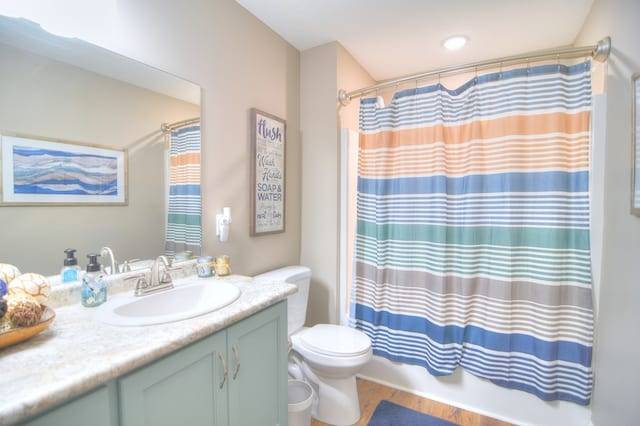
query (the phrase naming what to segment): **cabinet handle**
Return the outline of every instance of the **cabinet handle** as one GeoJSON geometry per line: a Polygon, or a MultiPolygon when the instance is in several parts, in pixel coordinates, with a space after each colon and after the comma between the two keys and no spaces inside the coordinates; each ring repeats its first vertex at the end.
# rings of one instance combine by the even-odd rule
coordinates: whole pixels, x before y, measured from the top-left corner
{"type": "Polygon", "coordinates": [[[238,350],[235,343],[232,346],[232,350],[234,354],[236,362],[235,370],[233,375],[233,379],[235,380],[240,370],[240,359],[239,355],[238,350]]]}
{"type": "Polygon", "coordinates": [[[223,376],[223,378],[219,385],[219,388],[222,389],[227,379],[228,373],[228,372],[225,360],[223,354],[220,352],[218,352],[218,356],[220,359],[222,363],[224,371],[223,376]]]}

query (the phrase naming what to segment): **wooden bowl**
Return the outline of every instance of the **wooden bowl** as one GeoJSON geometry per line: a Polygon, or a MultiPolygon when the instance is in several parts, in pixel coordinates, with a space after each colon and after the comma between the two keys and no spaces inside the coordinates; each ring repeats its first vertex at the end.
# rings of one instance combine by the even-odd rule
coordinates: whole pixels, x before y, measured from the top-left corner
{"type": "Polygon", "coordinates": [[[43,313],[40,322],[34,326],[26,327],[19,327],[13,328],[5,332],[0,333],[0,348],[1,348],[15,344],[30,338],[38,334],[47,328],[53,321],[55,317],[55,313],[53,309],[43,305],[43,313]]]}

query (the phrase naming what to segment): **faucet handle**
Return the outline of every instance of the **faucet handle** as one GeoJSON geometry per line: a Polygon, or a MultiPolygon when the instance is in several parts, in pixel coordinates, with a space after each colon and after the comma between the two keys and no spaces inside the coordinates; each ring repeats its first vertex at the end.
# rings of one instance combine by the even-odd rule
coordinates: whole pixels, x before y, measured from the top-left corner
{"type": "Polygon", "coordinates": [[[134,294],[137,296],[144,294],[144,292],[149,286],[149,284],[144,273],[137,278],[134,294]]]}
{"type": "Polygon", "coordinates": [[[166,269],[162,274],[160,280],[160,284],[168,284],[172,283],[172,278],[168,271],[166,269]]]}
{"type": "Polygon", "coordinates": [[[126,259],[122,265],[121,272],[130,272],[132,271],[131,266],[131,264],[137,262],[141,261],[142,260],[138,258],[134,258],[134,259],[127,260],[126,259]]]}
{"type": "Polygon", "coordinates": [[[172,260],[164,255],[159,256],[159,258],[162,262],[164,269],[162,270],[158,267],[159,277],[159,284],[167,284],[172,283],[172,278],[169,272],[170,267],[171,269],[172,264],[172,260]]]}

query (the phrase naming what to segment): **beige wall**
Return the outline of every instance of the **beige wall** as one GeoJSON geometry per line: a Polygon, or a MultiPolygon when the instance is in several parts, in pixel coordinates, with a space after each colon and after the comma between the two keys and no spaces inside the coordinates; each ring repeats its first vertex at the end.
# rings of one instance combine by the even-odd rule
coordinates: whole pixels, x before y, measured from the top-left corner
{"type": "Polygon", "coordinates": [[[2,225],[2,243],[0,247],[0,261],[15,264],[22,272],[37,272],[47,275],[59,273],[64,256],[63,250],[69,247],[76,248],[80,266],[87,265],[86,253],[99,251],[102,246],[111,246],[120,261],[136,258],[149,258],[163,252],[165,223],[164,146],[159,124],[199,116],[199,106],[188,103],[0,44],[0,57],[4,66],[0,67],[0,124],[1,132],[125,148],[129,150],[128,206],[96,206],[6,206],[0,207],[0,221],[2,225]]]}
{"type": "Polygon", "coordinates": [[[640,14],[640,2],[633,0],[595,0],[590,14],[577,40],[577,44],[593,44],[606,35],[612,38],[612,52],[608,61],[606,81],[607,105],[607,114],[605,158],[603,254],[599,311],[596,331],[595,360],[595,390],[592,407],[592,421],[594,425],[630,425],[638,423],[637,406],[637,386],[640,381],[640,344],[637,338],[637,325],[640,321],[640,288],[639,284],[640,268],[640,218],[630,215],[630,210],[631,75],[640,70],[640,52],[638,45],[640,29],[636,20],[640,14]]]}
{"type": "Polygon", "coordinates": [[[307,324],[337,322],[336,310],[339,254],[338,249],[338,184],[339,163],[338,120],[336,106],[337,80],[336,76],[337,58],[337,43],[329,43],[301,53],[300,74],[300,99],[302,139],[302,204],[301,263],[312,269],[312,276],[307,315],[307,324]]]}
{"type": "Polygon", "coordinates": [[[194,82],[202,87],[202,112],[203,234],[204,252],[213,255],[230,254],[233,272],[250,275],[284,265],[298,263],[300,250],[300,194],[301,186],[299,119],[299,52],[233,0],[192,0],[187,3],[170,0],[139,0],[135,1],[118,1],[118,14],[111,23],[102,23],[95,29],[78,26],[78,37],[194,82]],[[249,233],[250,148],[249,111],[253,106],[287,120],[286,185],[286,233],[250,238],[249,233]],[[216,239],[214,217],[225,205],[232,208],[232,221],[229,242],[219,244],[216,239]]]}
{"type": "Polygon", "coordinates": [[[307,318],[307,324],[339,323],[339,284],[340,180],[340,150],[339,127],[357,129],[359,108],[357,100],[346,107],[340,107],[337,98],[338,89],[353,90],[371,84],[372,80],[366,72],[340,44],[334,42],[301,52],[301,124],[303,145],[302,156],[303,183],[301,263],[311,268],[313,272],[307,318]]]}
{"type": "MultiPolygon", "coordinates": [[[[342,45],[338,44],[337,49],[338,60],[337,63],[337,78],[338,88],[348,92],[360,89],[372,85],[376,83],[368,73],[342,45]]],[[[359,122],[359,103],[360,99],[356,98],[349,102],[346,106],[338,104],[340,124],[340,128],[347,128],[358,131],[359,122]]]]}
{"type": "MultiPolygon", "coordinates": [[[[210,31],[203,41],[209,40],[206,49],[212,62],[213,74],[201,83],[205,87],[204,114],[208,117],[205,130],[206,143],[203,153],[206,164],[204,205],[205,217],[204,230],[205,250],[213,255],[226,254],[231,255],[233,272],[251,275],[274,268],[299,262],[300,240],[301,167],[300,162],[299,91],[299,52],[241,7],[234,0],[210,2],[214,7],[210,31]],[[286,145],[286,233],[250,238],[249,234],[250,148],[249,111],[252,106],[287,120],[286,145]],[[229,243],[218,244],[215,239],[215,226],[212,217],[225,206],[231,206],[233,217],[229,243]]],[[[199,38],[192,42],[198,44],[199,38]]]]}

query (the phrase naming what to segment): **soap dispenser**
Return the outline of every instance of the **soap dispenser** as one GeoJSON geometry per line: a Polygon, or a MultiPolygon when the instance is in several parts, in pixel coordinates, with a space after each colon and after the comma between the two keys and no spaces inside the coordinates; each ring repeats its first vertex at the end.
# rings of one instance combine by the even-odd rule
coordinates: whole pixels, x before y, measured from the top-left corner
{"type": "Polygon", "coordinates": [[[82,280],[82,284],[81,301],[83,306],[88,307],[95,307],[100,305],[107,300],[107,291],[103,273],[97,259],[100,254],[93,253],[86,255],[89,259],[86,269],[86,273],[82,280]]]}
{"type": "Polygon", "coordinates": [[[78,280],[79,270],[80,272],[80,267],[78,264],[77,258],[75,258],[76,249],[69,248],[64,251],[67,257],[64,260],[64,265],[61,271],[61,282],[65,283],[74,281],[78,280]]]}

